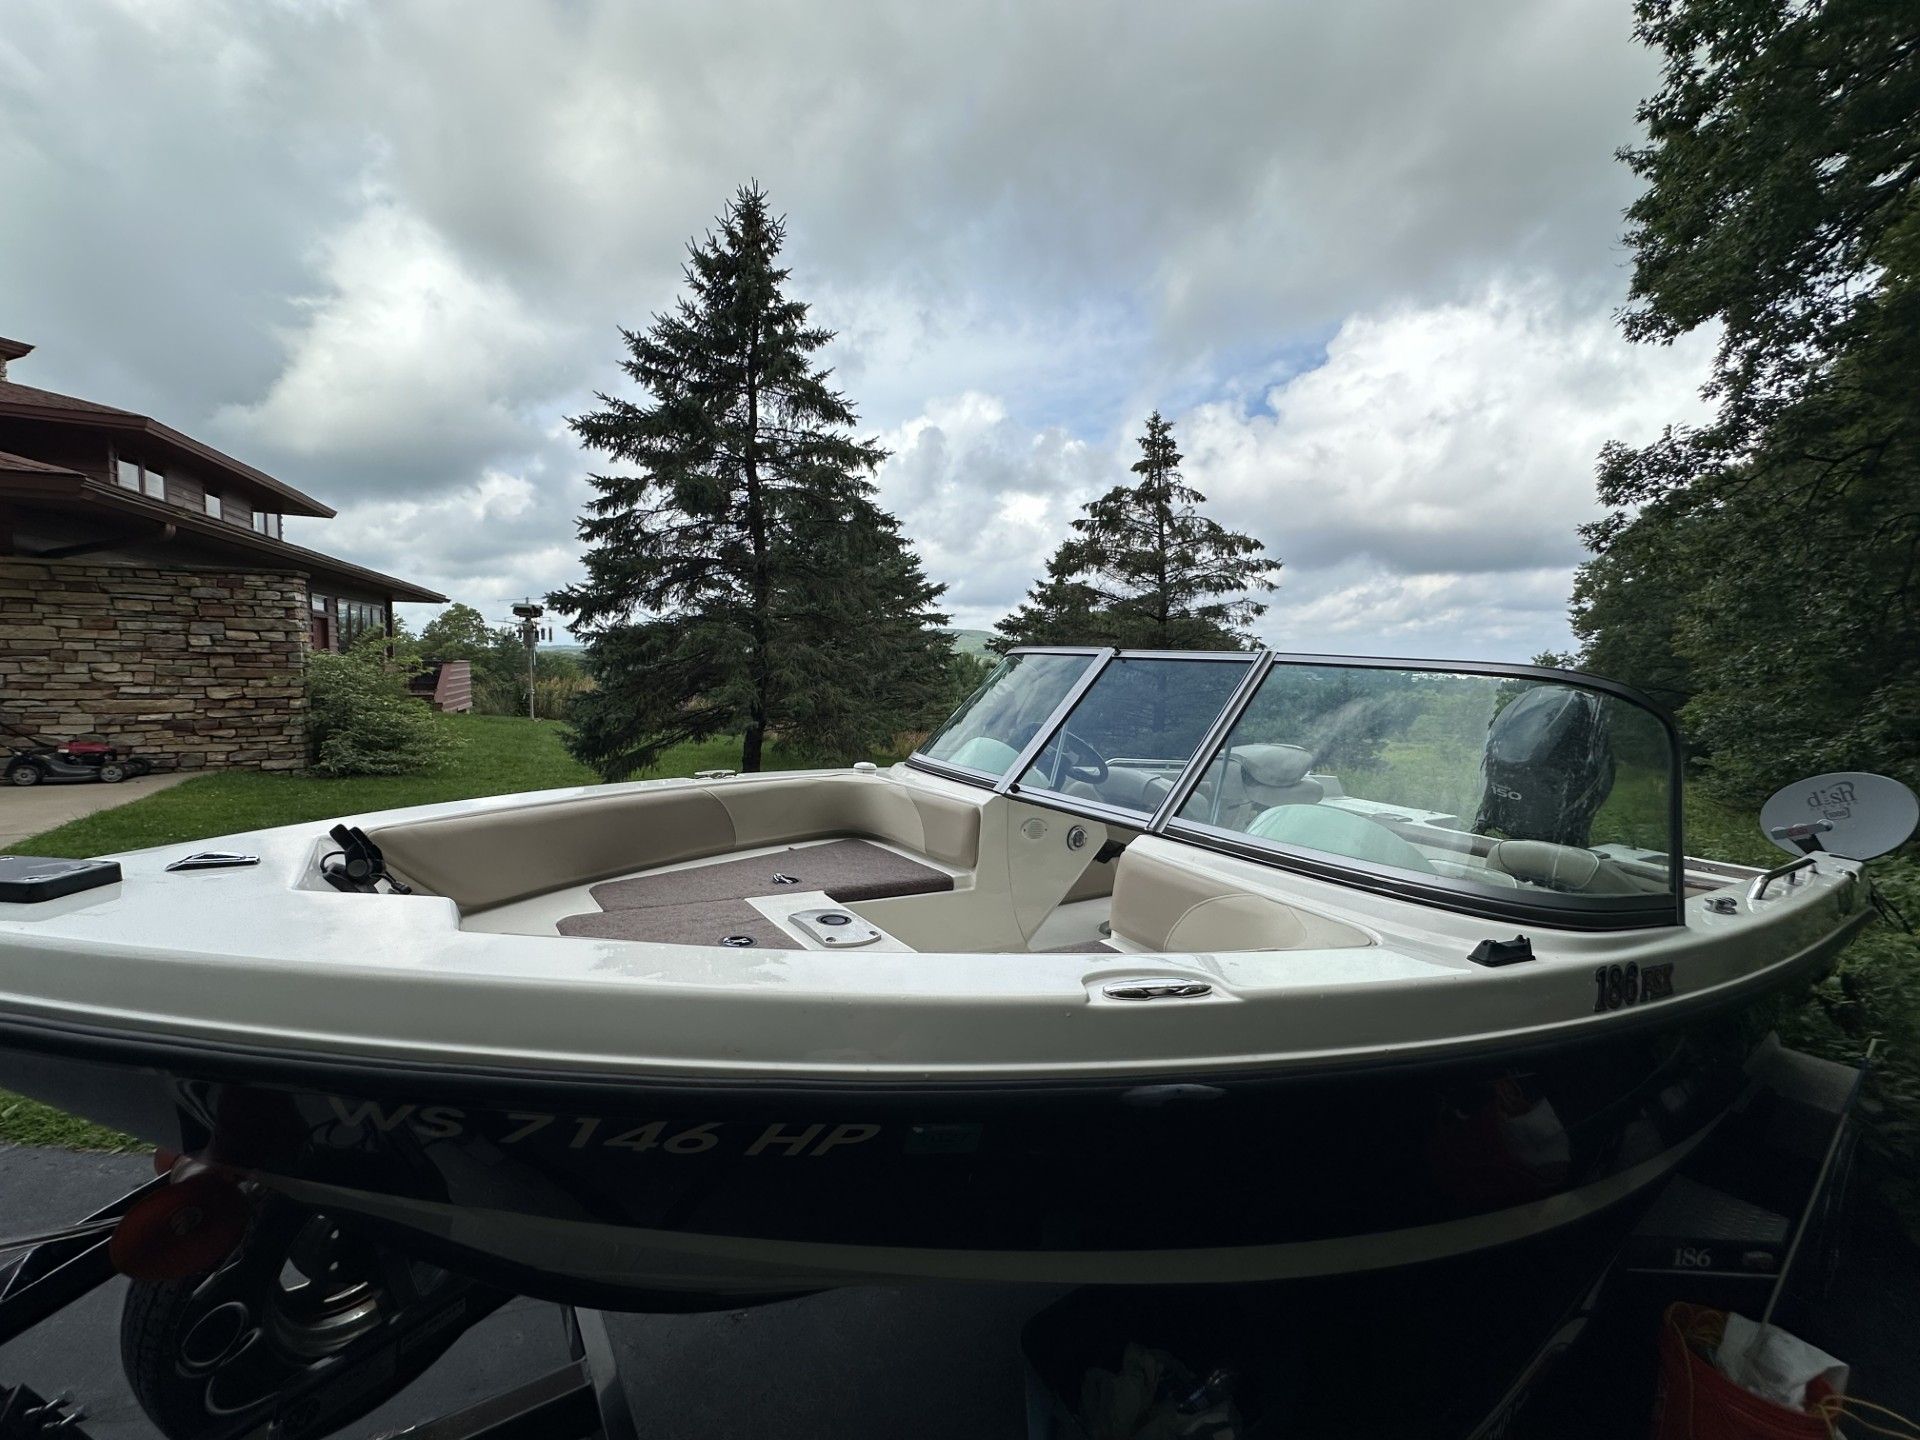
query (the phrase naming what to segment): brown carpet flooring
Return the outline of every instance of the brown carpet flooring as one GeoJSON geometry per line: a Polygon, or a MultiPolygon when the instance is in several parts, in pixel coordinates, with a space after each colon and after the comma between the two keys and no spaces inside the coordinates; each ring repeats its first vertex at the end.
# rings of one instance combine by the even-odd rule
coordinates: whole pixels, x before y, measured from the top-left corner
{"type": "Polygon", "coordinates": [[[604,883],[592,888],[591,895],[603,910],[729,900],[786,892],[823,891],[842,903],[952,889],[952,876],[863,840],[845,839],[758,856],[604,883]],[[793,884],[775,884],[775,875],[791,877],[793,884]]]}
{"type": "Polygon", "coordinates": [[[557,925],[563,935],[659,943],[718,946],[730,935],[747,935],[761,948],[798,948],[798,942],[742,899],[671,905],[637,906],[565,917],[557,925]]]}
{"type": "Polygon", "coordinates": [[[845,839],[708,865],[603,883],[589,891],[601,910],[563,918],[557,923],[560,934],[663,943],[719,945],[725,935],[747,935],[764,947],[792,947],[798,943],[745,902],[751,896],[822,890],[839,903],[952,890],[952,876],[864,840],[845,839]]]}

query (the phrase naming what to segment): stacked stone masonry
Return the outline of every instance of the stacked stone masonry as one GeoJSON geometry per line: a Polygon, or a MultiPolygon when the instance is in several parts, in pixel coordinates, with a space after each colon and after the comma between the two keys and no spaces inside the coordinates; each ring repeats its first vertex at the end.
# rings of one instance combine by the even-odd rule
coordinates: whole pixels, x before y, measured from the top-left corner
{"type": "Polygon", "coordinates": [[[303,673],[308,634],[307,576],[297,573],[166,569],[0,559],[0,720],[48,739],[103,738],[182,769],[238,766],[285,772],[305,764],[306,702],[303,673]]]}

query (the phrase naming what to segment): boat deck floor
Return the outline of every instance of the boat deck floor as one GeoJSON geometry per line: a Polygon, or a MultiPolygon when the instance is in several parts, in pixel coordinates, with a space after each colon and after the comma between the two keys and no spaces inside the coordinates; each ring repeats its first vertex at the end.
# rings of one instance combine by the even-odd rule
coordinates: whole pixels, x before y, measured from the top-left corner
{"type": "MultiPolygon", "coordinates": [[[[766,847],[665,866],[634,875],[559,890],[463,915],[462,928],[499,933],[559,935],[665,944],[718,945],[749,940],[759,947],[809,947],[804,937],[781,922],[791,912],[867,901],[952,892],[964,875],[885,844],[863,839],[836,839],[766,847]]],[[[1105,916],[1106,900],[1062,906],[1056,920],[1035,937],[1035,952],[1104,952],[1118,947],[1086,937],[1105,916]]],[[[888,935],[871,949],[908,952],[914,947],[888,935]]]]}
{"type": "Polygon", "coordinates": [[[842,839],[719,861],[692,868],[659,871],[591,886],[589,893],[598,910],[562,917],[557,923],[558,933],[658,943],[718,944],[727,936],[743,936],[765,945],[791,945],[793,938],[749,902],[752,898],[779,895],[821,894],[837,904],[952,890],[954,875],[864,839],[842,839]]]}

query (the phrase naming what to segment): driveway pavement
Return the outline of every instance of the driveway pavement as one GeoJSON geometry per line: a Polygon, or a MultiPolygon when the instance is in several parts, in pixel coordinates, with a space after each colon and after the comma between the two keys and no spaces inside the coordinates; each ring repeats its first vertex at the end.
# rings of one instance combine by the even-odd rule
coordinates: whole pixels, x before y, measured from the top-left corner
{"type": "Polygon", "coordinates": [[[30,787],[0,786],[0,847],[5,847],[92,813],[122,805],[177,784],[200,772],[166,772],[126,780],[116,784],[89,782],[59,784],[43,783],[30,787]]]}

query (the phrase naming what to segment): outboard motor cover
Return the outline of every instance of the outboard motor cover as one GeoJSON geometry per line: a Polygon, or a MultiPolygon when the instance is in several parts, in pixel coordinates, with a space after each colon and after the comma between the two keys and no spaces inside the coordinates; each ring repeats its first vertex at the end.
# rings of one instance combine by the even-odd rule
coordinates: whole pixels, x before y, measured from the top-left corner
{"type": "Polygon", "coordinates": [[[1610,740],[1610,716],[1598,694],[1563,686],[1535,686],[1507,705],[1491,721],[1482,763],[1483,795],[1473,828],[1477,833],[1587,847],[1593,818],[1611,791],[1615,769],[1610,740]]]}

